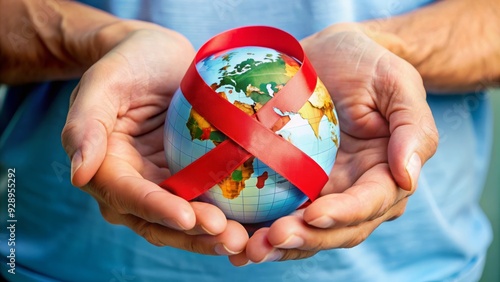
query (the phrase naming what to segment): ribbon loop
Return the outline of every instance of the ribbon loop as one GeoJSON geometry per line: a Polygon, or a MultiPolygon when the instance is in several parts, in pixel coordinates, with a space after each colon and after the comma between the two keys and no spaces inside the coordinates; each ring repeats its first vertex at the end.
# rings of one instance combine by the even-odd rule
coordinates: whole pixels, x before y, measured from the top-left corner
{"type": "Polygon", "coordinates": [[[282,112],[297,112],[308,100],[314,91],[317,81],[317,76],[298,41],[288,33],[275,28],[263,26],[249,26],[226,31],[211,39],[201,47],[180,84],[183,95],[192,107],[212,125],[229,138],[160,184],[160,186],[188,200],[192,200],[219,183],[240,165],[253,155],[288,180],[312,200],[316,199],[328,179],[328,175],[323,170],[313,159],[292,144],[276,134],[270,129],[281,117],[274,109],[278,109],[282,112]],[[257,119],[248,115],[217,94],[212,88],[205,83],[196,68],[196,64],[210,55],[226,50],[246,46],[257,46],[270,48],[295,58],[301,62],[300,68],[281,90],[256,113],[257,119]]]}

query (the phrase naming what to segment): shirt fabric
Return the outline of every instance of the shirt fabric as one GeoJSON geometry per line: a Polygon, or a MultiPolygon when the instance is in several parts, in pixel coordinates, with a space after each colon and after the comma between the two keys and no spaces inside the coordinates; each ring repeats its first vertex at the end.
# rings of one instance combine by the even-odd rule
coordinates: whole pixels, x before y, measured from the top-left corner
{"type": "MultiPolygon", "coordinates": [[[[103,219],[93,198],[70,184],[70,162],[60,143],[60,134],[65,122],[70,95],[77,81],[25,85],[10,88],[0,116],[0,174],[0,249],[0,272],[11,281],[376,281],[474,281],[479,279],[492,235],[490,226],[478,203],[485,180],[491,145],[491,111],[487,95],[482,93],[440,96],[429,94],[427,99],[433,113],[440,135],[440,144],[435,155],[422,170],[417,191],[409,199],[405,213],[397,220],[384,223],[362,243],[354,248],[323,251],[308,259],[250,265],[238,268],[231,265],[226,257],[200,255],[168,247],[154,247],[126,227],[109,224],[103,219]],[[7,274],[9,249],[7,242],[10,234],[7,228],[7,168],[16,169],[16,275],[7,274]]],[[[424,0],[400,1],[353,0],[349,1],[305,0],[278,1],[260,0],[175,1],[97,0],[85,2],[121,17],[151,21],[178,31],[186,36],[196,48],[212,36],[227,29],[247,25],[268,25],[283,29],[300,39],[335,23],[388,17],[407,12],[433,2],[424,0]]]]}

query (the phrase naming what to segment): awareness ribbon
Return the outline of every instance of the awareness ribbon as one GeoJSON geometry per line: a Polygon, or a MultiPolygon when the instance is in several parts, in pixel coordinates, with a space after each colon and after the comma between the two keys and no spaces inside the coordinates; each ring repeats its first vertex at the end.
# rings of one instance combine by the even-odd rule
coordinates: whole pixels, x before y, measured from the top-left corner
{"type": "Polygon", "coordinates": [[[159,184],[163,188],[187,200],[193,200],[223,180],[253,155],[289,181],[299,189],[313,202],[329,178],[324,171],[313,159],[270,129],[281,117],[275,110],[296,113],[307,101],[314,91],[317,81],[317,75],[298,41],[291,35],[279,29],[265,26],[247,26],[226,31],[212,38],[201,47],[182,80],[180,87],[183,94],[192,107],[214,127],[226,135],[227,139],[193,162],[159,184]],[[196,64],[209,56],[225,50],[246,46],[257,46],[270,48],[295,58],[302,63],[296,74],[253,116],[249,116],[216,93],[203,79],[198,72],[196,64]]]}

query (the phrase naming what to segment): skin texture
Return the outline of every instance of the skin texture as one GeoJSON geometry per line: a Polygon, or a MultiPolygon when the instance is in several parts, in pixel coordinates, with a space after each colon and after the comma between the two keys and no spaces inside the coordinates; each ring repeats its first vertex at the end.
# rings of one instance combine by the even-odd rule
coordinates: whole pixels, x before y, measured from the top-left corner
{"type": "Polygon", "coordinates": [[[438,94],[471,92],[491,86],[498,86],[500,82],[500,12],[500,2],[495,0],[450,0],[438,2],[408,14],[382,20],[374,20],[360,24],[360,28],[373,39],[388,49],[412,64],[419,72],[422,77],[427,90],[438,94]]]}
{"type": "Polygon", "coordinates": [[[380,46],[365,35],[356,31],[341,31],[336,29],[323,32],[304,39],[302,43],[312,63],[332,95],[340,119],[341,143],[334,170],[330,173],[330,180],[324,188],[320,197],[306,208],[286,217],[280,218],[268,228],[259,229],[250,239],[245,252],[229,258],[236,265],[273,260],[298,259],[308,257],[323,249],[352,247],[360,243],[377,227],[385,221],[399,217],[404,211],[408,197],[414,192],[421,165],[434,154],[438,139],[431,112],[425,100],[425,93],[419,75],[409,64],[380,46]]]}
{"type": "Polygon", "coordinates": [[[323,196],[305,209],[278,220],[270,228],[258,230],[250,239],[245,252],[229,259],[236,265],[244,265],[249,262],[296,259],[308,257],[324,249],[352,247],[360,243],[378,226],[385,221],[399,217],[404,211],[407,198],[415,188],[411,178],[405,177],[402,164],[409,166],[412,148],[418,152],[419,160],[412,159],[420,164],[433,154],[438,138],[432,123],[432,117],[424,105],[425,93],[421,87],[420,76],[427,90],[441,94],[464,93],[499,85],[500,77],[500,2],[489,0],[470,1],[464,0],[442,1],[402,16],[356,24],[336,24],[302,41],[307,54],[332,95],[341,120],[341,146],[335,166],[323,191],[323,196]],[[391,54],[387,54],[387,50],[413,65],[418,70],[419,75],[391,54]],[[385,48],[378,48],[374,41],[385,48]]]}
{"type": "Polygon", "coordinates": [[[103,217],[111,223],[126,225],[151,243],[158,246],[171,246],[205,254],[233,254],[243,250],[248,236],[244,228],[235,222],[227,221],[221,211],[213,205],[196,202],[189,203],[156,185],[169,174],[164,156],[163,143],[163,126],[168,104],[194,52],[187,43],[153,30],[139,30],[129,35],[86,72],[73,93],[66,125],[61,136],[68,154],[72,156],[72,182],[93,196],[98,201],[103,217]],[[153,50],[170,50],[161,55],[153,50]],[[184,57],[178,55],[187,52],[184,57]]]}
{"type": "Polygon", "coordinates": [[[0,0],[0,17],[7,20],[0,27],[0,33],[8,38],[0,43],[0,82],[11,84],[80,77],[81,81],[73,92],[66,124],[62,134],[63,146],[72,160],[72,183],[93,196],[99,204],[103,216],[109,223],[126,225],[154,245],[174,247],[205,254],[230,255],[230,261],[237,266],[253,262],[307,258],[324,249],[351,247],[360,243],[381,223],[399,217],[404,211],[408,197],[414,192],[421,167],[436,151],[438,136],[430,110],[425,100],[424,84],[430,89],[445,94],[452,90],[464,91],[493,85],[499,81],[499,63],[485,64],[491,61],[499,62],[498,14],[498,0],[453,0],[443,1],[407,15],[357,24],[341,24],[332,26],[301,41],[307,54],[332,96],[339,114],[342,140],[335,168],[319,199],[306,208],[279,220],[269,227],[259,229],[249,238],[245,228],[237,222],[227,220],[219,209],[206,203],[188,202],[156,186],[169,173],[163,155],[162,137],[163,124],[168,104],[194,54],[192,46],[182,35],[153,24],[137,21],[123,21],[101,11],[68,1],[26,1],[0,0]],[[474,11],[473,17],[483,24],[470,24],[471,20],[460,20],[465,10],[474,11]],[[441,40],[435,40],[426,32],[436,28],[434,23],[445,36],[441,40]],[[482,40],[480,44],[470,38],[482,40]]]}

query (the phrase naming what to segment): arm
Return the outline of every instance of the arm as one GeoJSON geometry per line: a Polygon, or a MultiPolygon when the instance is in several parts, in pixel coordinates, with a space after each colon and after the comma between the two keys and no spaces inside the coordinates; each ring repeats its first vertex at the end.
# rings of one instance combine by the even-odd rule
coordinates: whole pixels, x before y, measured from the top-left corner
{"type": "Polygon", "coordinates": [[[0,40],[0,82],[12,84],[41,81],[45,80],[75,78],[81,76],[85,71],[133,31],[144,29],[160,31],[176,38],[179,44],[184,44],[188,50],[191,45],[182,36],[153,24],[139,21],[125,21],[99,10],[72,1],[58,0],[52,0],[44,1],[40,0],[28,1],[0,0],[0,17],[2,21],[0,28],[0,37],[5,40],[0,40]]]}
{"type": "Polygon", "coordinates": [[[492,0],[448,0],[438,2],[407,14],[382,20],[376,20],[363,23],[364,31],[376,41],[412,64],[420,73],[428,90],[439,93],[472,91],[490,86],[498,85],[500,78],[500,1],[492,0]]]}

